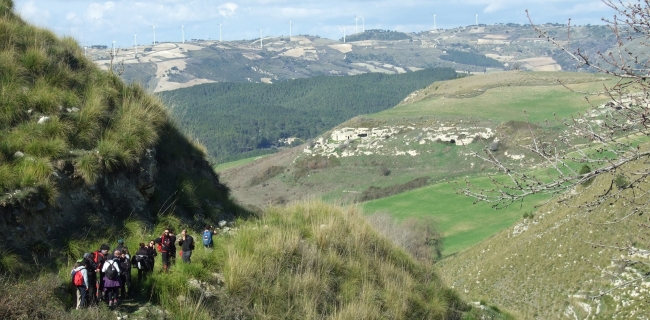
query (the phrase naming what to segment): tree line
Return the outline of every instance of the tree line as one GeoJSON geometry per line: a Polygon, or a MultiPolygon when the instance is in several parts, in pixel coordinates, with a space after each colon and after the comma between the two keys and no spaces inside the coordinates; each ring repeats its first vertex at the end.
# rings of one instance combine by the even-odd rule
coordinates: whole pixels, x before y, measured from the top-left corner
{"type": "Polygon", "coordinates": [[[280,138],[297,137],[304,140],[315,137],[344,121],[359,115],[374,113],[393,107],[415,90],[424,88],[434,82],[456,78],[456,72],[450,68],[434,68],[411,73],[392,75],[372,73],[355,76],[337,77],[319,77],[292,80],[273,84],[235,83],[212,83],[161,93],[161,98],[171,106],[171,112],[182,129],[203,143],[209,151],[211,157],[219,161],[231,161],[272,151],[280,138]]]}

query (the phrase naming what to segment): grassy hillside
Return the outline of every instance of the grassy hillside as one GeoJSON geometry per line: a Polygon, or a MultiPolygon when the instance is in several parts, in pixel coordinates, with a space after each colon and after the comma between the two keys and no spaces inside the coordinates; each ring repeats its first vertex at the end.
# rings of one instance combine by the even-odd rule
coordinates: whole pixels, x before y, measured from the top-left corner
{"type": "Polygon", "coordinates": [[[200,145],[191,142],[170,123],[160,102],[135,85],[126,85],[113,74],[100,71],[86,60],[73,39],[59,39],[50,32],[27,25],[12,12],[12,1],[0,0],[0,66],[2,81],[0,107],[0,168],[3,197],[0,203],[0,234],[4,241],[0,249],[0,313],[2,319],[217,319],[384,319],[476,319],[486,317],[505,319],[507,315],[472,307],[460,300],[455,292],[442,286],[431,265],[416,261],[369,226],[356,208],[343,209],[320,203],[310,203],[271,209],[260,217],[236,221],[237,229],[223,229],[213,250],[202,250],[199,242],[192,264],[176,263],[169,273],[162,273],[160,260],[156,261],[157,270],[145,281],[131,288],[131,296],[112,308],[103,303],[96,307],[74,311],[70,274],[73,264],[86,252],[94,251],[103,243],[114,245],[118,239],[125,239],[132,255],[140,242],[147,242],[167,228],[186,229],[199,241],[202,225],[223,217],[234,219],[237,208],[228,200],[228,192],[208,165],[200,145]]]}
{"type": "Polygon", "coordinates": [[[437,81],[450,79],[458,77],[453,69],[441,68],[397,75],[371,74],[348,77],[320,77],[282,82],[269,85],[263,84],[222,83],[208,84],[162,93],[161,97],[172,105],[171,112],[178,120],[180,126],[205,144],[212,156],[220,161],[234,160],[272,151],[271,147],[281,145],[278,140],[283,138],[296,137],[305,140],[316,136],[346,120],[359,115],[377,112],[394,106],[410,93],[437,81]]]}
{"type": "MultiPolygon", "coordinates": [[[[326,144],[331,145],[331,151],[325,152],[321,146],[305,145],[293,150],[286,151],[238,168],[223,171],[223,178],[228,181],[236,197],[246,204],[262,205],[283,198],[287,200],[299,199],[309,195],[321,196],[329,200],[355,201],[361,193],[372,187],[384,188],[406,183],[422,177],[428,177],[436,181],[480,174],[485,168],[468,154],[470,150],[479,151],[493,138],[461,146],[440,141],[422,140],[432,131],[448,127],[447,135],[457,135],[474,127],[488,128],[505,140],[510,136],[518,136],[528,128],[520,122],[525,119],[524,109],[535,124],[552,117],[554,111],[561,117],[567,116],[569,110],[575,112],[589,109],[582,94],[571,92],[558,83],[558,78],[572,88],[597,88],[608,80],[588,74],[567,73],[505,72],[486,75],[471,76],[456,80],[439,82],[411,94],[396,107],[374,114],[358,117],[343,123],[321,136],[326,144]],[[358,139],[346,143],[331,140],[332,131],[343,128],[390,128],[399,132],[387,138],[366,140],[358,139]],[[259,185],[250,185],[253,176],[261,175],[271,166],[284,166],[286,171],[259,185]],[[304,166],[309,164],[309,159],[324,155],[334,157],[336,153],[338,160],[325,168],[312,167],[305,175],[304,166]],[[381,168],[389,169],[390,173],[385,175],[381,168]],[[413,151],[415,155],[404,154],[408,151],[413,151]],[[354,156],[343,156],[344,151],[354,156]],[[311,153],[302,152],[306,147],[311,153]],[[535,101],[530,97],[543,98],[535,101]]],[[[524,165],[534,165],[525,159],[524,165]]],[[[506,143],[501,151],[508,151],[506,143]]],[[[557,135],[559,131],[551,133],[557,135]]]]}
{"type": "Polygon", "coordinates": [[[117,75],[101,71],[90,61],[85,58],[83,51],[73,38],[58,39],[52,32],[28,25],[11,11],[11,1],[2,1],[0,26],[0,204],[17,201],[33,193],[43,194],[53,203],[57,193],[55,178],[52,174],[54,161],[69,160],[86,183],[93,184],[102,173],[124,168],[131,168],[149,147],[155,143],[160,135],[160,129],[167,120],[163,106],[157,99],[147,94],[138,85],[125,85],[117,75]]]}
{"type": "MultiPolygon", "coordinates": [[[[585,192],[580,196],[567,203],[551,203],[540,208],[532,218],[520,220],[515,226],[507,229],[469,249],[442,261],[439,268],[447,284],[458,290],[469,300],[490,299],[502,309],[506,309],[525,319],[539,319],[558,318],[562,315],[581,318],[609,319],[613,318],[642,319],[648,314],[648,257],[647,253],[650,243],[644,235],[643,225],[648,222],[646,215],[623,218],[629,214],[627,206],[620,202],[605,203],[595,210],[588,212],[579,209],[578,205],[592,198],[599,190],[608,187],[610,177],[603,176],[586,189],[579,187],[577,192],[585,192]],[[635,265],[621,269],[618,259],[639,261],[635,265]],[[645,275],[645,279],[634,281],[628,286],[615,287],[645,275]],[[619,250],[612,247],[628,245],[635,249],[619,250]],[[589,297],[610,291],[600,299],[593,299],[589,297]]],[[[647,197],[639,201],[648,201],[647,197]]]]}
{"type": "MultiPolygon", "coordinates": [[[[437,183],[430,186],[369,202],[363,204],[364,211],[369,213],[380,212],[386,212],[401,220],[413,217],[433,217],[444,236],[444,248],[443,255],[447,256],[464,250],[479,243],[498,232],[512,226],[515,222],[520,221],[524,214],[536,211],[535,206],[543,204],[547,197],[542,195],[529,198],[526,202],[497,212],[487,203],[473,204],[474,200],[463,195],[458,195],[453,187],[454,180],[451,184],[446,182],[437,183]]],[[[472,183],[479,186],[489,186],[489,180],[484,177],[471,179],[472,183]]]]}

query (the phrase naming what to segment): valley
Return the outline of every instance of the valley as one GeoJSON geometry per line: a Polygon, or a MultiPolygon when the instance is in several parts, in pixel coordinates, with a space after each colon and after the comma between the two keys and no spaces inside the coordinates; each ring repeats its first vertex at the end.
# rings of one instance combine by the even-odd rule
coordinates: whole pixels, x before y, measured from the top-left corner
{"type": "MultiPolygon", "coordinates": [[[[196,27],[180,24],[181,41],[139,45],[133,33],[133,47],[81,46],[78,39],[26,22],[35,10],[33,1],[17,9],[13,0],[0,0],[0,237],[0,319],[450,319],[648,319],[650,292],[650,244],[648,240],[650,195],[650,86],[645,42],[650,18],[645,14],[650,4],[604,3],[623,17],[618,25],[533,24],[498,23],[474,25],[414,32],[365,28],[365,18],[355,15],[355,31],[335,40],[314,35],[262,36],[264,28],[248,34],[261,38],[223,41],[185,38],[186,29],[196,35],[196,27]]],[[[189,3],[181,7],[214,25],[214,17],[238,18],[252,9],[232,4],[189,3]]],[[[143,4],[111,3],[87,6],[109,34],[109,24],[129,28],[128,22],[101,18],[118,7],[141,10],[143,4]]],[[[66,16],[71,34],[77,16],[71,11],[66,16]]],[[[173,14],[184,16],[180,5],[173,14]]],[[[169,25],[158,31],[171,34],[169,25]]]]}

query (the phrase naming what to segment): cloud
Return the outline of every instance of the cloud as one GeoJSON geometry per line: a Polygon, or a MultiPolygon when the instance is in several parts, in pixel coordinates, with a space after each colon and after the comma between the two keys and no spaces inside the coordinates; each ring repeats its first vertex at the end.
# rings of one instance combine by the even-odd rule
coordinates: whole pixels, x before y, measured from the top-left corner
{"type": "Polygon", "coordinates": [[[218,11],[221,16],[226,17],[230,17],[235,15],[235,11],[238,9],[238,5],[234,3],[230,2],[226,2],[228,3],[223,4],[218,7],[218,11]]]}
{"type": "Polygon", "coordinates": [[[35,1],[28,1],[18,8],[19,14],[25,19],[35,24],[40,25],[47,25],[51,16],[50,11],[36,4],[35,1]]]}

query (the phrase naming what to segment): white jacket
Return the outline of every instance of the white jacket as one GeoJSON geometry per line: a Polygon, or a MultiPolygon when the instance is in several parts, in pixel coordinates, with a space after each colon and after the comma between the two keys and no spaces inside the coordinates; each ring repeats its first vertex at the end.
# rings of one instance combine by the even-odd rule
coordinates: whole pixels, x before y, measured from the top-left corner
{"type": "Polygon", "coordinates": [[[102,269],[102,273],[105,273],[111,263],[114,267],[117,271],[119,276],[121,273],[121,271],[119,267],[119,262],[116,260],[107,260],[103,265],[102,269]]]}
{"type": "Polygon", "coordinates": [[[81,272],[81,273],[83,277],[84,284],[87,290],[89,288],[89,284],[88,275],[86,268],[84,266],[80,266],[72,270],[71,274],[72,276],[72,272],[81,272]]]}

